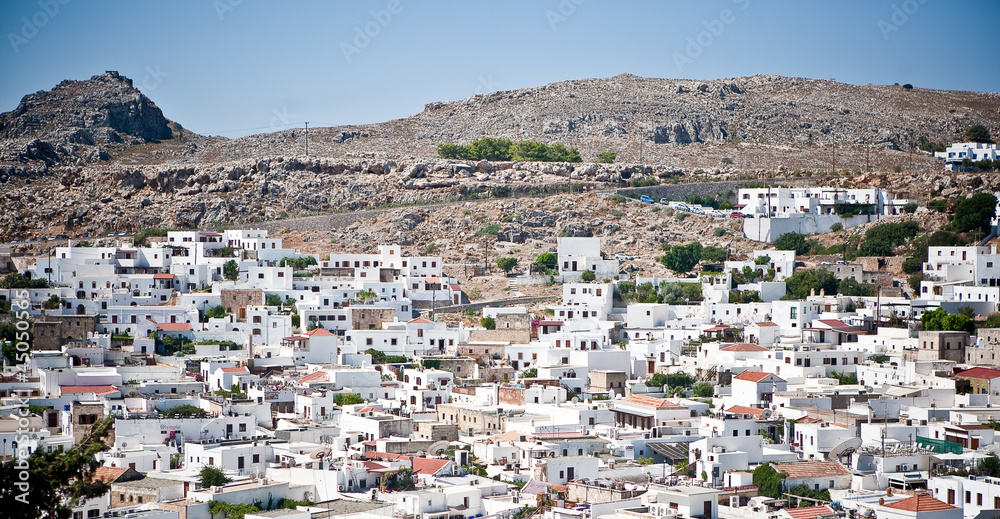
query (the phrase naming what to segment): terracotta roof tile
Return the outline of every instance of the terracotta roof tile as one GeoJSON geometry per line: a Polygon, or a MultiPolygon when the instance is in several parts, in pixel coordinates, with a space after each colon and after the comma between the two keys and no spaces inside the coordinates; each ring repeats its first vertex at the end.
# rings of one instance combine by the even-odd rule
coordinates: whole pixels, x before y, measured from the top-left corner
{"type": "Polygon", "coordinates": [[[720,347],[720,351],[737,352],[757,352],[768,351],[767,349],[752,343],[737,343],[721,348],[720,347]]]}
{"type": "Polygon", "coordinates": [[[955,509],[955,507],[934,498],[927,494],[916,494],[916,495],[891,503],[884,505],[885,507],[912,512],[924,512],[941,511],[955,509]]]}
{"type": "Polygon", "coordinates": [[[249,373],[249,370],[245,367],[228,367],[224,368],[221,368],[223,373],[240,373],[242,372],[249,373]]]}
{"type": "Polygon", "coordinates": [[[827,505],[821,505],[823,506],[818,506],[799,508],[786,508],[782,510],[785,513],[792,519],[813,519],[817,517],[835,515],[835,511],[827,505]]]}
{"type": "Polygon", "coordinates": [[[644,407],[651,407],[657,409],[661,409],[681,407],[677,404],[671,402],[666,399],[634,394],[623,399],[616,401],[623,404],[637,405],[644,407]]]}
{"type": "Polygon", "coordinates": [[[298,381],[299,384],[315,380],[327,374],[325,371],[317,371],[304,377],[298,381]]]}
{"type": "Polygon", "coordinates": [[[159,331],[177,332],[184,331],[191,331],[191,323],[156,323],[156,329],[159,331]]]}
{"type": "Polygon", "coordinates": [[[334,334],[322,328],[316,328],[304,334],[311,337],[314,336],[334,336],[334,334]]]}
{"type": "Polygon", "coordinates": [[[1000,378],[1000,370],[996,369],[981,367],[977,367],[966,370],[956,373],[956,377],[961,378],[968,378],[992,380],[996,378],[1000,378]]]}
{"type": "Polygon", "coordinates": [[[93,393],[97,395],[108,394],[119,391],[115,386],[111,385],[65,385],[60,387],[60,391],[62,395],[73,394],[93,393]]]}
{"type": "Polygon", "coordinates": [[[763,409],[739,405],[734,405],[724,411],[727,413],[737,414],[752,415],[758,417],[760,417],[765,410],[763,409]]]}
{"type": "MultiPolygon", "coordinates": [[[[432,475],[438,472],[447,465],[450,460],[446,459],[438,459],[419,457],[413,457],[413,469],[415,473],[421,474],[432,475]]],[[[395,454],[375,451],[365,452],[365,458],[374,458],[386,460],[402,461],[409,462],[411,456],[400,454],[395,454]]]]}
{"type": "Polygon", "coordinates": [[[97,468],[94,474],[94,480],[99,481],[103,481],[109,483],[114,482],[126,472],[129,468],[112,467],[102,466],[97,468]]]}
{"type": "Polygon", "coordinates": [[[748,371],[750,370],[742,372],[738,375],[734,377],[734,379],[755,382],[759,382],[767,377],[773,375],[770,373],[755,371],[748,371]]]}

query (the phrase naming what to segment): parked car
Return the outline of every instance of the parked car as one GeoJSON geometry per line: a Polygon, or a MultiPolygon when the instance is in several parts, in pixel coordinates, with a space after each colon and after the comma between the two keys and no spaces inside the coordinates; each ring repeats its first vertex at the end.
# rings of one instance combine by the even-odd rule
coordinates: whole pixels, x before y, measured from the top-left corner
{"type": "Polygon", "coordinates": [[[732,211],[729,216],[733,218],[747,218],[745,217],[747,216],[742,213],[737,211],[732,211]]]}
{"type": "Polygon", "coordinates": [[[650,197],[646,195],[642,195],[639,200],[645,203],[654,203],[654,200],[650,197]]]}
{"type": "Polygon", "coordinates": [[[620,261],[628,261],[633,260],[636,258],[634,256],[622,253],[615,254],[615,258],[620,261]]]}
{"type": "Polygon", "coordinates": [[[670,202],[668,198],[661,198],[659,201],[659,203],[664,205],[668,205],[670,202]]]}

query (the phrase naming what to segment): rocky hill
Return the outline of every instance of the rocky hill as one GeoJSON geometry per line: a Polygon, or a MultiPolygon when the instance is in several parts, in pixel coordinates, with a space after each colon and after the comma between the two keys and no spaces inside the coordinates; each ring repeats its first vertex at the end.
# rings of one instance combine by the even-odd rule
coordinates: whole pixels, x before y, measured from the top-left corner
{"type": "MultiPolygon", "coordinates": [[[[560,142],[580,148],[586,161],[602,150],[617,150],[622,160],[683,166],[690,156],[738,141],[771,147],[774,156],[783,158],[783,149],[801,150],[840,147],[849,154],[864,147],[880,152],[912,149],[920,135],[942,143],[956,141],[971,124],[984,124],[995,135],[1000,134],[1000,95],[871,85],[857,86],[830,81],[774,76],[754,76],[711,81],[659,79],[622,75],[611,78],[565,81],[544,86],[479,95],[459,101],[428,103],[422,113],[403,119],[370,125],[310,130],[310,148],[319,154],[342,156],[349,153],[392,157],[407,156],[434,156],[436,145],[445,142],[466,142],[485,136],[560,142]]],[[[303,133],[289,131],[243,138],[222,144],[219,154],[235,158],[249,153],[286,154],[301,151],[303,133]]],[[[800,170],[830,165],[804,159],[800,170]]]]}
{"type": "Polygon", "coordinates": [[[651,79],[629,76],[561,82],[541,87],[479,95],[461,101],[429,103],[422,113],[403,119],[362,126],[310,129],[308,158],[304,156],[304,132],[290,130],[235,139],[194,135],[172,122],[126,78],[112,72],[83,81],[65,81],[50,91],[27,95],[16,110],[0,115],[0,239],[137,230],[150,226],[199,227],[259,222],[309,214],[351,211],[365,208],[440,203],[492,195],[544,196],[576,184],[587,190],[615,189],[648,177],[643,183],[730,180],[754,181],[773,176],[822,176],[827,185],[876,185],[910,192],[915,197],[956,194],[965,189],[1000,187],[996,179],[975,175],[960,178],[937,174],[942,165],[926,153],[913,151],[918,136],[945,143],[955,140],[972,124],[982,124],[1000,136],[1000,95],[904,88],[897,86],[852,86],[829,81],[760,76],[713,81],[651,79]],[[468,142],[483,135],[563,143],[579,147],[586,161],[602,150],[617,150],[618,162],[612,165],[445,161],[434,158],[436,145],[445,142],[468,142]]]}
{"type": "Polygon", "coordinates": [[[0,115],[0,160],[9,164],[19,163],[36,170],[61,164],[110,160],[109,149],[123,149],[132,145],[169,139],[173,136],[169,123],[157,106],[134,86],[131,80],[112,71],[84,81],[64,81],[49,91],[42,91],[25,96],[15,110],[0,115]]]}

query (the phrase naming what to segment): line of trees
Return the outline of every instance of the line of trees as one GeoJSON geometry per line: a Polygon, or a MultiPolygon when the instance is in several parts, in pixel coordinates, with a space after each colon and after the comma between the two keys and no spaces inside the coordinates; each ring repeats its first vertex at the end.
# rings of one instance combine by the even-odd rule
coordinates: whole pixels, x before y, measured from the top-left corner
{"type": "Polygon", "coordinates": [[[484,137],[465,145],[450,143],[441,144],[437,146],[437,150],[439,158],[466,160],[517,161],[558,162],[582,162],[582,157],[577,148],[569,148],[558,142],[550,144],[534,141],[512,141],[508,139],[484,137]]]}

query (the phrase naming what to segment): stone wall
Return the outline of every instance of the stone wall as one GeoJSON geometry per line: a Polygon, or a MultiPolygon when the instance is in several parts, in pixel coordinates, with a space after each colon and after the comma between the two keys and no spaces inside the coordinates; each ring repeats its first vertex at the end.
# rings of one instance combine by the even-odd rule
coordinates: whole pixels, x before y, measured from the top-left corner
{"type": "Polygon", "coordinates": [[[72,342],[85,342],[88,334],[95,331],[98,320],[96,315],[58,315],[44,314],[39,316],[33,325],[33,350],[60,350],[62,346],[72,342]]]}
{"type": "Polygon", "coordinates": [[[396,316],[394,309],[380,308],[367,308],[361,309],[355,308],[351,308],[352,329],[357,330],[382,329],[382,322],[393,322],[396,316]]]}
{"type": "Polygon", "coordinates": [[[220,295],[221,305],[225,308],[227,313],[233,315],[238,322],[246,322],[246,307],[251,305],[256,306],[261,306],[264,302],[264,294],[262,290],[258,289],[229,289],[223,288],[220,295]]]}

